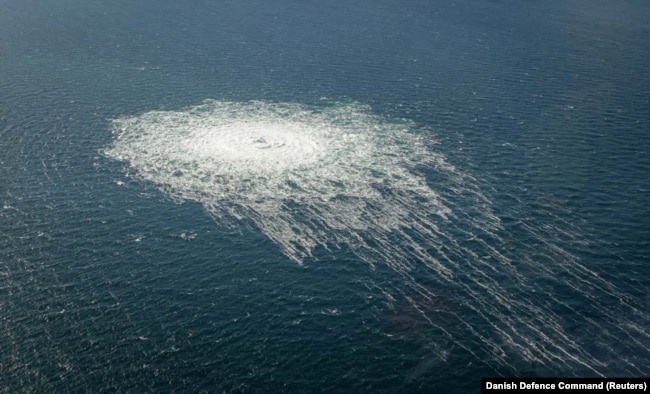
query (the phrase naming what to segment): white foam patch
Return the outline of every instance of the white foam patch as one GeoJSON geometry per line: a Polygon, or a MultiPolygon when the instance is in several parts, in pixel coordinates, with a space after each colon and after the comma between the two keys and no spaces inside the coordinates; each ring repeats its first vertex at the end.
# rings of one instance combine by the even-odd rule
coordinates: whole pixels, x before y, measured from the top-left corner
{"type": "Polygon", "coordinates": [[[263,102],[240,103],[208,101],[185,112],[150,112],[137,117],[114,120],[115,145],[105,153],[111,157],[128,162],[144,178],[164,186],[173,196],[202,202],[213,215],[223,218],[224,214],[239,218],[244,217],[251,219],[294,260],[300,263],[319,245],[325,246],[333,241],[343,243],[348,236],[342,234],[338,237],[296,217],[295,208],[287,207],[288,202],[300,204],[301,211],[331,230],[357,231],[376,227],[385,232],[399,228],[413,212],[412,208],[442,216],[448,211],[422,177],[410,171],[415,166],[437,160],[444,165],[442,158],[428,151],[406,122],[386,122],[371,114],[367,107],[355,104],[310,110],[297,104],[275,104],[263,102]],[[407,195],[412,201],[396,202],[407,195]]]}
{"type": "MultiPolygon", "coordinates": [[[[531,244],[506,242],[500,220],[493,212],[492,204],[473,177],[456,169],[440,154],[432,151],[411,122],[389,120],[373,115],[368,107],[358,104],[331,104],[317,108],[288,103],[208,101],[183,111],[154,111],[133,117],[120,118],[113,122],[114,144],[105,152],[109,157],[128,163],[141,178],[154,182],[175,199],[200,201],[217,221],[235,226],[243,218],[253,223],[288,256],[301,265],[319,247],[325,250],[345,246],[371,266],[388,265],[403,281],[390,286],[368,279],[368,289],[377,288],[391,308],[399,296],[444,339],[480,359],[488,358],[495,368],[512,366],[519,359],[565,372],[572,370],[601,374],[617,352],[633,347],[650,351],[647,314],[624,304],[625,295],[579,262],[575,256],[558,246],[554,238],[580,242],[579,231],[554,217],[562,226],[534,227],[534,222],[522,217],[520,228],[531,244]],[[585,349],[590,340],[566,330],[565,314],[573,315],[586,330],[595,332],[599,347],[594,350],[585,349]],[[457,308],[443,308],[446,323],[439,322],[440,303],[436,293],[439,288],[454,296],[457,308]],[[576,300],[604,311],[598,319],[573,306],[576,300]],[[437,192],[417,170],[422,168],[441,181],[437,192]],[[617,332],[603,330],[610,326],[609,315],[619,316],[617,332]],[[547,282],[567,295],[550,292],[547,282]],[[476,353],[476,343],[483,343],[481,354],[476,353]]],[[[644,371],[634,359],[618,360],[622,371],[637,374],[644,371]]],[[[439,357],[444,361],[450,349],[440,349],[439,357]]]]}

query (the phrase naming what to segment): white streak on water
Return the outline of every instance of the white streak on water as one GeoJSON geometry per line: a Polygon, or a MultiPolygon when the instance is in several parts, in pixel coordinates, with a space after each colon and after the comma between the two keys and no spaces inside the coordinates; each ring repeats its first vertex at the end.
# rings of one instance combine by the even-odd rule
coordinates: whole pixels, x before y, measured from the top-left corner
{"type": "MultiPolygon", "coordinates": [[[[175,199],[199,201],[218,222],[237,226],[239,218],[251,221],[289,257],[300,265],[319,247],[328,250],[345,246],[371,266],[387,265],[403,279],[398,285],[377,285],[392,309],[397,296],[407,301],[435,332],[478,359],[477,341],[497,369],[517,366],[521,360],[551,368],[560,372],[579,371],[603,375],[614,362],[631,375],[648,373],[647,366],[638,365],[638,361],[616,357],[621,351],[633,347],[650,353],[649,317],[642,311],[624,303],[625,295],[580,262],[578,258],[557,245],[557,237],[583,242],[577,228],[557,217],[558,226],[537,227],[529,220],[521,219],[521,228],[536,245],[506,241],[502,224],[476,179],[452,166],[442,155],[431,150],[412,124],[405,121],[389,121],[372,114],[367,106],[352,104],[310,108],[298,104],[255,102],[241,103],[210,101],[183,111],[154,111],[113,121],[115,143],[105,152],[109,157],[128,163],[142,179],[154,182],[175,199]],[[454,296],[458,309],[441,307],[438,297],[439,289],[454,296]],[[567,329],[568,324],[578,325],[597,340],[597,350],[586,349],[592,338],[567,329]],[[430,186],[417,169],[424,169],[441,180],[439,185],[430,186]],[[577,322],[566,322],[567,314],[577,322]],[[599,309],[598,317],[589,313],[599,309]]],[[[447,360],[448,350],[440,348],[440,360],[447,360]]]]}

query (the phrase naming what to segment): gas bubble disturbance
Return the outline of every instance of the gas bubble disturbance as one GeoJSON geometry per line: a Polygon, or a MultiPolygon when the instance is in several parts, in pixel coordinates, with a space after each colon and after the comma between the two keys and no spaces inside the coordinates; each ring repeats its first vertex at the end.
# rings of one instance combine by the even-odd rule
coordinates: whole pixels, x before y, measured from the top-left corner
{"type": "Polygon", "coordinates": [[[627,296],[554,241],[560,237],[583,243],[581,231],[557,216],[556,225],[540,228],[522,219],[521,231],[533,242],[514,248],[481,185],[473,176],[454,167],[443,155],[432,150],[430,138],[408,121],[387,119],[373,114],[369,107],[356,103],[328,103],[316,108],[294,103],[208,101],[181,111],[154,111],[113,120],[114,143],[104,152],[108,157],[127,163],[140,178],[157,184],[161,190],[176,199],[198,201],[218,222],[236,226],[242,218],[253,223],[291,259],[302,265],[319,248],[325,251],[344,246],[372,267],[386,265],[402,280],[397,284],[378,283],[369,278],[367,286],[382,293],[391,308],[399,297],[429,326],[431,332],[451,344],[449,349],[441,345],[432,346],[443,363],[452,349],[463,349],[477,360],[483,360],[499,371],[524,363],[546,366],[556,371],[604,375],[614,358],[621,374],[648,374],[642,359],[616,357],[623,352],[650,352],[649,314],[626,303],[627,296]],[[442,307],[436,291],[443,288],[455,298],[456,309],[442,307]],[[563,317],[568,314],[581,324],[583,335],[572,330],[563,317]],[[425,171],[442,181],[434,188],[425,177],[425,171]],[[561,290],[549,292],[548,282],[561,290]]]}

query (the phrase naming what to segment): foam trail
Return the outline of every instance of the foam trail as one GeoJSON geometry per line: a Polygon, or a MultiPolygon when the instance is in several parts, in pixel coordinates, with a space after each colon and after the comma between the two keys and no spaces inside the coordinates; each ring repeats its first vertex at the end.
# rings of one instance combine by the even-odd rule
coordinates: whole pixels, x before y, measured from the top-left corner
{"type": "Polygon", "coordinates": [[[454,167],[440,154],[429,149],[431,143],[408,121],[390,121],[372,114],[368,107],[358,104],[330,104],[317,108],[288,103],[208,101],[183,111],[158,111],[113,120],[114,144],[105,152],[109,157],[128,163],[142,179],[154,182],[175,199],[200,201],[212,216],[235,227],[240,219],[251,221],[289,257],[301,265],[318,248],[347,247],[370,266],[387,265],[403,279],[397,286],[377,285],[390,304],[399,296],[439,335],[478,359],[487,357],[497,371],[516,367],[522,360],[564,373],[571,371],[600,375],[609,372],[614,358],[621,373],[636,374],[650,372],[640,359],[619,359],[615,355],[631,347],[650,352],[649,316],[641,310],[625,303],[625,295],[553,241],[559,236],[582,242],[579,230],[569,225],[540,228],[523,219],[521,227],[534,246],[521,243],[512,248],[498,216],[493,213],[492,204],[476,179],[454,167]],[[594,332],[597,342],[593,350],[587,346],[592,340],[571,329],[563,316],[575,316],[586,332],[594,332]],[[457,309],[441,307],[437,299],[441,288],[456,299],[457,309]],[[435,174],[436,191],[426,180],[419,169],[435,174]],[[618,321],[612,331],[613,315],[618,321]]]}

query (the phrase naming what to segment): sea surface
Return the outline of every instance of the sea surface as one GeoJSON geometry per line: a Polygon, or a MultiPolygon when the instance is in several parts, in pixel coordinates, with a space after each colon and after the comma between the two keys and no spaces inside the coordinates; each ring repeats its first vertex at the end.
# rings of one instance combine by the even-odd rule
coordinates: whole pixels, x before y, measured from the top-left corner
{"type": "Polygon", "coordinates": [[[477,393],[482,376],[650,376],[650,3],[645,0],[444,1],[146,0],[0,0],[0,393],[293,392],[477,393]]]}

